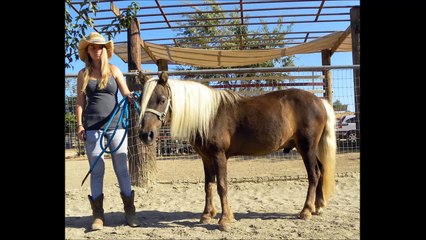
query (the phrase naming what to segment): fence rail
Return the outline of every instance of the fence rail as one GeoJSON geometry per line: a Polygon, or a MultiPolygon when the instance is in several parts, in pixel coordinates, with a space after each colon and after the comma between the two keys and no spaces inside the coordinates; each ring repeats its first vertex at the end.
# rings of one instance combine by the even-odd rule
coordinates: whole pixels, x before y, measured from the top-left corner
{"type": "MultiPolygon", "coordinates": [[[[331,70],[332,82],[332,98],[335,102],[336,117],[340,118],[346,115],[356,115],[355,108],[354,71],[359,69],[359,65],[331,66],[292,67],[274,68],[244,68],[222,69],[195,70],[173,71],[167,71],[169,75],[199,75],[206,74],[210,75],[228,73],[257,73],[250,81],[249,76],[242,76],[234,78],[228,78],[216,79],[212,78],[190,79],[195,81],[206,82],[212,87],[220,89],[230,89],[238,92],[242,95],[251,96],[261,94],[280,89],[293,88],[299,88],[312,92],[319,97],[324,98],[328,87],[325,83],[323,70],[331,70]],[[286,76],[271,80],[271,75],[265,73],[279,73],[286,72],[286,76]],[[233,79],[231,84],[218,84],[219,81],[229,81],[233,79]],[[213,84],[212,81],[218,81],[213,84]],[[262,79],[262,74],[265,74],[262,79]]],[[[65,110],[66,114],[65,147],[68,151],[75,151],[75,155],[85,154],[83,145],[76,136],[75,115],[75,90],[72,91],[73,86],[75,88],[77,74],[68,74],[64,76],[69,80],[68,90],[66,88],[65,110]]],[[[199,158],[186,139],[171,140],[169,129],[166,127],[160,131],[160,138],[157,145],[157,159],[162,160],[184,158],[199,158]]],[[[355,136],[349,137],[349,133],[340,133],[337,138],[338,152],[358,152],[360,139],[355,136]]],[[[298,153],[293,151],[289,155],[280,151],[264,157],[285,159],[292,158],[299,158],[298,153]]],[[[138,74],[138,72],[123,73],[126,76],[133,76],[138,74]]],[[[158,75],[158,72],[143,72],[147,75],[158,75]]],[[[359,133],[359,124],[357,124],[357,129],[353,129],[354,134],[359,133]]]]}

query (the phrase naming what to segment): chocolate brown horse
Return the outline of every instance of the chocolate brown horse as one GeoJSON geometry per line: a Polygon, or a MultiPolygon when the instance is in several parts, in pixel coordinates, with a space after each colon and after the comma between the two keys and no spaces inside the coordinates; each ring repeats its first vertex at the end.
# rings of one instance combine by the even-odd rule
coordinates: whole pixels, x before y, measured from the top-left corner
{"type": "Polygon", "coordinates": [[[335,184],[334,177],[336,146],[334,111],[327,101],[321,99],[310,92],[298,89],[290,89],[272,92],[262,95],[251,97],[243,97],[232,91],[214,89],[197,82],[167,79],[167,74],[162,74],[159,79],[155,78],[145,81],[141,104],[141,114],[139,120],[140,127],[139,135],[144,144],[151,144],[157,139],[160,129],[166,121],[170,120],[171,138],[188,139],[202,158],[205,176],[205,207],[200,219],[202,223],[209,223],[216,214],[212,193],[217,178],[217,189],[221,203],[222,214],[219,221],[219,230],[228,230],[234,217],[228,203],[227,178],[227,161],[229,157],[240,155],[260,155],[272,153],[280,149],[289,150],[295,147],[301,155],[307,171],[309,185],[305,204],[298,217],[308,220],[314,214],[320,214],[326,205],[335,184]]]}

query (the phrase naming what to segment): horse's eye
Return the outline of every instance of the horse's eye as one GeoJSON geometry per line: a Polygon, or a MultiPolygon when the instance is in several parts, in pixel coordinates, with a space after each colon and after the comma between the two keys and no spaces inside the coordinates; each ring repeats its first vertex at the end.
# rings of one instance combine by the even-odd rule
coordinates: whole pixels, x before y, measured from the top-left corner
{"type": "Polygon", "coordinates": [[[164,104],[166,100],[166,99],[163,95],[160,100],[160,104],[164,104]]]}

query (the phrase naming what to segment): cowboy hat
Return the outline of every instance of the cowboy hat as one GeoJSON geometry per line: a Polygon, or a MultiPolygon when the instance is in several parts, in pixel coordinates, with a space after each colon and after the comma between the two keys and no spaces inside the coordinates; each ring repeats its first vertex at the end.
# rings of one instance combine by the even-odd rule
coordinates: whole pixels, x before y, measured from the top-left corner
{"type": "Polygon", "coordinates": [[[106,48],[108,56],[108,58],[111,58],[113,53],[114,47],[113,41],[111,40],[107,42],[106,42],[104,37],[100,34],[96,32],[91,32],[88,37],[81,40],[79,43],[78,52],[79,50],[79,56],[82,61],[86,61],[88,57],[87,50],[86,51],[88,44],[93,44],[104,45],[106,48]]]}

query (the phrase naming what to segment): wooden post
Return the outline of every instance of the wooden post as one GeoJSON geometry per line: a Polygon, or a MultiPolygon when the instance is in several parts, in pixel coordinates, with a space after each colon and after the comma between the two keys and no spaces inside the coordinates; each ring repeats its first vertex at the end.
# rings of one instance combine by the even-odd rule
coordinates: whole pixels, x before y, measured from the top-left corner
{"type": "MultiPolygon", "coordinates": [[[[323,70],[323,75],[326,77],[323,79],[324,85],[323,89],[325,90],[324,96],[328,99],[328,100],[331,106],[333,106],[332,87],[332,75],[331,70],[323,70]]],[[[325,49],[321,51],[322,60],[322,64],[323,66],[332,64],[331,63],[331,50],[327,49],[325,49]]]]}
{"type": "MultiPolygon", "coordinates": [[[[351,8],[350,12],[351,26],[352,50],[352,59],[354,65],[359,65],[360,63],[360,10],[359,5],[351,8]]],[[[354,84],[355,110],[356,120],[357,138],[360,139],[360,133],[359,128],[361,111],[360,110],[360,70],[355,68],[353,72],[354,84]]]]}
{"type": "Polygon", "coordinates": [[[157,61],[158,71],[168,71],[168,61],[163,59],[160,59],[157,61]]]}
{"type": "MultiPolygon", "coordinates": [[[[135,107],[132,107],[130,113],[130,122],[128,132],[128,148],[129,152],[128,156],[129,162],[129,169],[132,185],[144,188],[149,188],[149,186],[156,182],[157,169],[156,164],[156,143],[150,146],[144,145],[139,138],[138,133],[139,126],[137,126],[139,115],[135,107]]],[[[128,42],[127,46],[128,54],[128,68],[129,72],[136,71],[141,71],[141,50],[140,27],[139,20],[137,19],[132,20],[131,24],[127,31],[127,36],[128,42]]],[[[136,76],[127,76],[127,84],[131,91],[142,91],[142,86],[139,81],[137,81],[136,76]]]]}

